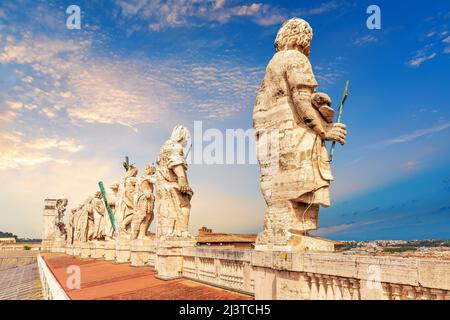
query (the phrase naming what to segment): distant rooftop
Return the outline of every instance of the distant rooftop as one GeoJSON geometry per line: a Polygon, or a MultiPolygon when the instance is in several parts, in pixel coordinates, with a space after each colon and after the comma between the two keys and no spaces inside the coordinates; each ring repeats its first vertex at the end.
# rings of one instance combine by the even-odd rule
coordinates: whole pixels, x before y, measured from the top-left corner
{"type": "Polygon", "coordinates": [[[220,233],[214,233],[213,230],[206,227],[203,227],[198,230],[197,243],[200,245],[209,245],[207,244],[214,245],[246,245],[246,244],[250,247],[256,240],[257,235],[253,234],[242,234],[220,233]]]}

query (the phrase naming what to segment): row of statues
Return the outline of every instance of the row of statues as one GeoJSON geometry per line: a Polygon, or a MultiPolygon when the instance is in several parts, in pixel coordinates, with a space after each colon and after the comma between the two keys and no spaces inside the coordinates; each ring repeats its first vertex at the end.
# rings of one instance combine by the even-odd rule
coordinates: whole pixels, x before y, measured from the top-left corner
{"type": "Polygon", "coordinates": [[[152,235],[149,231],[150,226],[157,216],[157,230],[156,235],[158,239],[169,237],[184,237],[189,238],[188,225],[193,192],[189,185],[187,177],[187,164],[184,154],[184,148],[190,138],[188,129],[178,124],[173,130],[171,137],[162,146],[155,165],[150,164],[144,167],[142,175],[138,177],[138,169],[133,165],[126,166],[126,173],[121,182],[111,184],[105,198],[106,202],[101,192],[97,191],[70,212],[67,225],[67,243],[72,244],[77,241],[84,242],[95,240],[112,240],[117,237],[133,240],[138,239],[151,239],[152,235]],[[114,214],[111,218],[109,214],[109,210],[114,214]]]}
{"type": "MultiPolygon", "coordinates": [[[[331,204],[329,190],[333,177],[325,141],[344,144],[347,133],[345,124],[333,122],[334,111],[331,107],[332,102],[329,96],[316,90],[318,85],[310,61],[310,51],[313,33],[309,24],[304,19],[294,18],[285,22],[278,32],[275,42],[276,52],[268,64],[263,82],[257,96],[253,111],[253,125],[256,137],[258,159],[261,171],[260,176],[261,191],[267,204],[264,221],[264,227],[257,237],[257,248],[263,250],[276,248],[286,250],[334,250],[335,244],[311,236],[309,232],[318,228],[319,207],[327,207],[331,204]],[[275,139],[262,139],[268,132],[275,133],[275,139]]],[[[147,165],[139,178],[137,168],[130,166],[121,182],[111,185],[105,203],[100,192],[96,192],[71,212],[68,225],[68,235],[69,243],[99,239],[111,239],[117,236],[108,215],[108,206],[113,210],[119,236],[131,239],[145,239],[149,237],[148,228],[157,219],[156,237],[189,237],[188,224],[190,212],[190,203],[193,193],[188,183],[186,172],[187,166],[183,152],[189,137],[188,129],[176,125],[170,138],[162,146],[155,166],[147,165]]],[[[346,98],[342,99],[339,116],[346,98]]]]}

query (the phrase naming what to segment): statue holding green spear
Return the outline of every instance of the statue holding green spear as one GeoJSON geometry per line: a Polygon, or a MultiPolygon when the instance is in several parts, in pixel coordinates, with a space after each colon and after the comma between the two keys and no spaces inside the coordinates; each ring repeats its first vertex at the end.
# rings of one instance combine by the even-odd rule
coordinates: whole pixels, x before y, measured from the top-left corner
{"type": "MultiPolygon", "coordinates": [[[[348,92],[349,83],[348,79],[345,84],[344,92],[338,110],[338,115],[336,123],[341,123],[342,113],[345,102],[348,96],[349,90],[348,92]]],[[[331,147],[329,157],[329,162],[332,162],[335,148],[336,141],[333,141],[331,147]]]]}
{"type": "Polygon", "coordinates": [[[328,95],[317,91],[318,84],[310,60],[313,31],[308,22],[299,18],[293,18],[284,22],[278,32],[274,43],[275,53],[268,63],[262,84],[255,101],[253,112],[253,123],[256,139],[258,162],[261,168],[260,175],[261,190],[267,206],[265,214],[263,231],[257,235],[256,248],[263,250],[274,248],[289,251],[306,251],[310,250],[333,251],[339,246],[336,242],[312,236],[309,232],[318,229],[319,208],[332,206],[329,189],[333,179],[330,161],[334,153],[335,143],[345,144],[347,129],[345,124],[340,123],[344,103],[348,93],[348,82],[338,111],[338,120],[334,122],[334,111],[331,107],[332,101],[328,95]],[[326,144],[327,140],[333,143],[329,155],[326,144]],[[277,139],[266,138],[276,135],[277,139]]]}

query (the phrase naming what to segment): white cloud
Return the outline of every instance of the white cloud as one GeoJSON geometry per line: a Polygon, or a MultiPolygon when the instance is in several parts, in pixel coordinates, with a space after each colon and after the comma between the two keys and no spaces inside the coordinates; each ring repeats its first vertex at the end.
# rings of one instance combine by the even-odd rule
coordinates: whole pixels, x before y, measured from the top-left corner
{"type": "Polygon", "coordinates": [[[430,60],[436,57],[436,53],[433,52],[433,53],[426,54],[422,53],[417,54],[415,57],[408,61],[408,65],[412,67],[418,67],[424,62],[428,60],[430,60]]]}
{"type": "MultiPolygon", "coordinates": [[[[207,23],[211,26],[225,24],[235,18],[246,18],[261,26],[280,24],[290,17],[295,16],[305,17],[322,14],[338,8],[338,4],[334,1],[327,2],[315,7],[293,11],[280,8],[270,4],[265,4],[256,2],[252,3],[244,3],[243,1],[207,0],[198,0],[194,1],[180,0],[175,0],[165,1],[163,5],[159,0],[144,0],[134,1],[116,0],[116,5],[118,6],[122,16],[128,19],[137,17],[146,22],[146,26],[153,31],[159,31],[167,28],[203,26],[207,23]]],[[[140,29],[137,25],[133,25],[130,32],[140,29]]]]}
{"type": "Polygon", "coordinates": [[[77,152],[83,149],[84,147],[83,145],[79,144],[73,139],[69,139],[47,138],[42,138],[40,139],[33,140],[25,144],[27,148],[40,150],[57,149],[73,153],[77,152]]]}
{"type": "Polygon", "coordinates": [[[389,139],[380,143],[371,146],[370,148],[374,148],[385,147],[409,142],[418,139],[422,137],[431,135],[445,130],[450,127],[450,122],[446,122],[436,126],[428,128],[416,130],[407,134],[401,135],[397,137],[389,139]]]}
{"type": "Polygon", "coordinates": [[[413,160],[409,160],[403,164],[403,168],[409,171],[411,171],[417,169],[417,168],[419,164],[417,161],[413,160]]]}
{"type": "Polygon", "coordinates": [[[56,158],[55,155],[43,151],[55,150],[72,153],[78,152],[83,149],[82,145],[77,143],[74,139],[44,138],[31,140],[27,140],[23,133],[19,132],[9,132],[5,131],[0,133],[0,148],[2,151],[0,155],[0,170],[11,169],[27,166],[33,166],[50,162],[54,162],[67,165],[71,163],[69,160],[61,158],[61,153],[56,158]]]}
{"type": "Polygon", "coordinates": [[[21,109],[23,107],[23,103],[19,101],[16,101],[8,100],[5,102],[6,104],[10,109],[17,110],[21,109]]]}
{"type": "Polygon", "coordinates": [[[378,38],[376,36],[372,35],[366,35],[360,37],[355,40],[354,40],[353,44],[359,46],[370,43],[374,43],[378,42],[378,38]]]}
{"type": "Polygon", "coordinates": [[[39,113],[51,119],[68,115],[73,122],[116,124],[132,127],[146,123],[159,123],[167,120],[171,121],[176,117],[203,117],[213,119],[221,119],[231,116],[251,104],[259,86],[263,73],[263,69],[237,65],[233,63],[222,61],[201,64],[178,60],[164,61],[153,61],[146,59],[123,59],[93,56],[90,50],[91,41],[84,41],[80,43],[64,42],[43,37],[37,38],[28,35],[21,41],[13,41],[7,44],[0,53],[0,62],[29,66],[34,70],[34,79],[44,77],[46,85],[37,80],[15,87],[8,105],[16,109],[23,105],[28,110],[39,108],[39,113]],[[21,97],[22,101],[16,101],[17,97],[21,97]]]}

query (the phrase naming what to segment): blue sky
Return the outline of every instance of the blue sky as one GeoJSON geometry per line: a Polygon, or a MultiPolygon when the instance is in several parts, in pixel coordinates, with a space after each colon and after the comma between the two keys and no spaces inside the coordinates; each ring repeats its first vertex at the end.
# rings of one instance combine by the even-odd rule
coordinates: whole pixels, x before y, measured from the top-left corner
{"type": "MultiPolygon", "coordinates": [[[[366,25],[368,1],[212,1],[208,0],[186,1],[0,1],[0,189],[0,230],[13,232],[21,236],[40,237],[43,198],[67,195],[70,207],[75,206],[96,189],[98,179],[108,184],[119,179],[123,173],[121,162],[126,154],[141,168],[147,163],[154,162],[160,146],[168,137],[173,126],[180,123],[192,129],[194,121],[202,121],[204,128],[230,129],[251,127],[253,103],[267,64],[274,52],[273,44],[277,30],[285,19],[296,16],[306,19],[315,31],[310,57],[320,90],[328,93],[337,105],[346,79],[350,80],[350,92],[343,118],[349,130],[346,147],[337,147],[333,164],[332,208],[321,210],[319,234],[335,239],[385,239],[450,238],[450,117],[449,100],[450,7],[446,1],[376,1],[381,10],[381,30],[368,30],[366,25]],[[81,30],[67,30],[65,9],[71,4],[78,4],[82,10],[81,30]]],[[[259,190],[258,165],[191,165],[189,175],[194,192],[191,225],[192,232],[203,225],[225,232],[258,232],[263,225],[264,203],[259,190]]]]}

